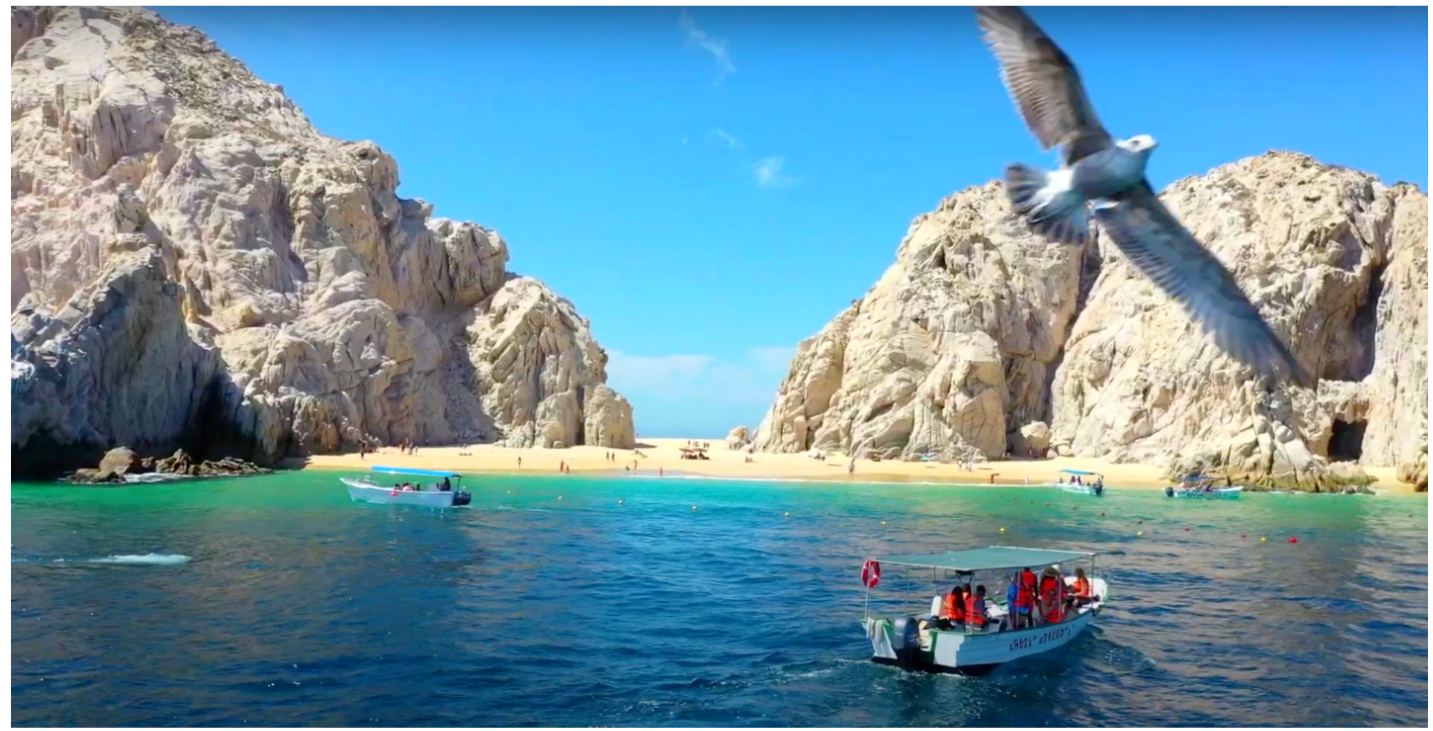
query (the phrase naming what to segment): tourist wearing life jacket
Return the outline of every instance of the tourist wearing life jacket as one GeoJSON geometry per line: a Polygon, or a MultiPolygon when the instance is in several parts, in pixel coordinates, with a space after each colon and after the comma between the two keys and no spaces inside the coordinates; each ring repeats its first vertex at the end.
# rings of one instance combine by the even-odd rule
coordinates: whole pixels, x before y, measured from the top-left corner
{"type": "Polygon", "coordinates": [[[941,617],[953,623],[963,623],[965,619],[965,597],[967,593],[960,584],[956,584],[952,590],[944,598],[941,617]]]}
{"type": "Polygon", "coordinates": [[[1064,582],[1057,567],[1052,565],[1046,568],[1039,582],[1038,597],[1040,615],[1045,623],[1051,624],[1063,621],[1064,597],[1064,582]]]}
{"type": "Polygon", "coordinates": [[[1085,574],[1082,568],[1077,567],[1075,571],[1075,577],[1071,588],[1071,603],[1077,606],[1082,606],[1093,601],[1093,595],[1092,584],[1085,574]]]}
{"type": "Polygon", "coordinates": [[[1033,611],[1036,601],[1037,576],[1027,567],[1017,574],[1016,580],[1017,586],[1015,599],[1013,603],[1017,617],[1017,622],[1023,626],[1032,626],[1035,615],[1033,611]]]}
{"type": "Polygon", "coordinates": [[[978,585],[973,593],[965,593],[965,619],[968,630],[984,630],[989,623],[986,613],[986,588],[982,585],[978,585]]]}

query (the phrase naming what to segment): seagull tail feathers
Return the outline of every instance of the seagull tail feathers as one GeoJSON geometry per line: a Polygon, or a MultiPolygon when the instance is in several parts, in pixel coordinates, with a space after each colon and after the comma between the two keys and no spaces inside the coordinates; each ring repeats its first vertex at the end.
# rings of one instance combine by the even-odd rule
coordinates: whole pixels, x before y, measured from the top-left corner
{"type": "Polygon", "coordinates": [[[1020,163],[1012,163],[1006,167],[1004,183],[1013,209],[1036,231],[1052,242],[1083,246],[1088,237],[1090,228],[1089,212],[1084,198],[1069,186],[1069,172],[1063,171],[1054,174],[1020,163]]]}

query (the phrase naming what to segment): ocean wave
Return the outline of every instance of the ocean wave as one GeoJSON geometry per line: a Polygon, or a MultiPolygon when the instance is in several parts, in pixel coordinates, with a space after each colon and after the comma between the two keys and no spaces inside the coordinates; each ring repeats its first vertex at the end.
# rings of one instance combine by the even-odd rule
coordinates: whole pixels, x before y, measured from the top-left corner
{"type": "Polygon", "coordinates": [[[119,554],[98,558],[86,558],[76,559],[56,558],[46,559],[40,558],[12,557],[12,564],[107,564],[130,565],[177,565],[190,562],[192,557],[182,554],[150,554],[119,554]]]}
{"type": "Polygon", "coordinates": [[[193,558],[182,554],[162,554],[150,553],[139,555],[124,554],[120,555],[111,555],[103,558],[87,559],[87,563],[110,564],[157,565],[175,565],[187,563],[193,558]]]}
{"type": "Polygon", "coordinates": [[[172,481],[185,479],[189,476],[175,473],[152,472],[154,473],[134,474],[126,474],[123,476],[126,483],[136,484],[137,483],[155,483],[172,481]]]}

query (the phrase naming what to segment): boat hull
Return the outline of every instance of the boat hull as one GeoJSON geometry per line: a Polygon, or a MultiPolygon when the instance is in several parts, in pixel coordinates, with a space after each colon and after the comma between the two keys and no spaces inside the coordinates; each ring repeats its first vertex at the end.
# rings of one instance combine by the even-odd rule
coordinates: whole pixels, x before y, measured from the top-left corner
{"type": "Polygon", "coordinates": [[[1237,499],[1242,495],[1243,489],[1242,485],[1237,487],[1221,488],[1210,491],[1194,490],[1181,490],[1171,487],[1166,488],[1165,493],[1167,497],[1187,499],[1237,499]]]}
{"type": "Polygon", "coordinates": [[[355,479],[339,478],[347,487],[351,499],[356,502],[364,502],[388,504],[413,505],[434,508],[449,508],[454,506],[455,492],[433,490],[411,491],[395,490],[390,486],[381,486],[355,479]]]}
{"type": "Polygon", "coordinates": [[[1049,486],[1056,487],[1064,492],[1094,496],[1101,496],[1103,492],[1103,486],[1060,484],[1056,483],[1049,486]]]}
{"type": "Polygon", "coordinates": [[[873,649],[874,662],[897,666],[907,670],[940,673],[980,674],[1011,661],[1056,650],[1070,643],[1088,628],[1108,600],[1107,584],[1097,577],[1093,582],[1095,593],[1104,599],[1061,623],[1019,630],[967,633],[961,630],[930,629],[914,642],[891,619],[868,617],[862,622],[873,649]]]}

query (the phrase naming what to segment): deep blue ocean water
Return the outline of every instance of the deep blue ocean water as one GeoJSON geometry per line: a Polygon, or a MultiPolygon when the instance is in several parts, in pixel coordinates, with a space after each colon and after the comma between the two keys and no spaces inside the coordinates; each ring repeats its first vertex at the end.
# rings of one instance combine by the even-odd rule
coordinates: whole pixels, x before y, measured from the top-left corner
{"type": "MultiPolygon", "coordinates": [[[[1112,485],[1103,499],[1039,488],[726,482],[687,480],[486,477],[469,480],[472,508],[441,511],[351,503],[334,473],[312,471],[255,478],[113,488],[14,485],[12,496],[12,709],[14,725],[341,726],[1017,726],[1126,725],[1426,726],[1428,722],[1428,502],[1423,496],[1250,495],[1239,501],[1183,501],[1112,485]],[[1092,630],[1064,649],[974,677],[910,674],[869,662],[870,648],[859,625],[865,594],[858,577],[864,557],[999,544],[1098,550],[1114,597],[1092,630]]],[[[914,605],[929,602],[930,581],[887,568],[880,590],[911,586],[914,605]]]]}

